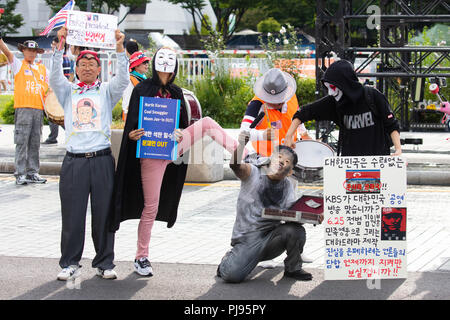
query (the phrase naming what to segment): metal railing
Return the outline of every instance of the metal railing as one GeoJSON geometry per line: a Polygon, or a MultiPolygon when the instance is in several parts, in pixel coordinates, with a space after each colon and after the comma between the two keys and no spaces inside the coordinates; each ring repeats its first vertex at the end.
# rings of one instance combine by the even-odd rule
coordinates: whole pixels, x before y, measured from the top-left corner
{"type": "MultiPolygon", "coordinates": [[[[233,76],[240,77],[248,77],[252,79],[262,74],[272,67],[268,59],[266,58],[219,58],[215,59],[205,58],[178,58],[179,68],[178,74],[186,78],[189,83],[193,83],[206,75],[209,75],[211,71],[217,71],[217,68],[222,68],[230,71],[233,76]]],[[[108,81],[115,75],[117,62],[116,57],[116,53],[111,51],[99,51],[98,53],[101,63],[101,79],[103,82],[108,81]]],[[[44,64],[50,73],[52,53],[48,51],[40,55],[36,58],[36,62],[44,64]]],[[[7,80],[10,91],[13,91],[14,85],[13,76],[9,64],[7,67],[7,80]]],[[[17,58],[23,59],[23,54],[18,51],[13,51],[17,58]]]]}
{"type": "MultiPolygon", "coordinates": [[[[116,52],[98,52],[99,57],[101,62],[101,69],[102,71],[100,76],[102,82],[109,81],[116,72],[116,52]]],[[[46,52],[36,57],[36,63],[40,63],[44,64],[48,71],[51,72],[51,66],[52,52],[46,52]]],[[[8,91],[14,91],[14,76],[11,69],[11,65],[7,65],[7,77],[8,91]]],[[[18,51],[11,52],[19,59],[23,59],[23,54],[18,51]]]]}
{"type": "MultiPolygon", "coordinates": [[[[219,58],[214,60],[209,58],[179,58],[179,74],[186,78],[190,82],[194,82],[209,73],[212,67],[222,67],[229,70],[232,70],[233,74],[237,76],[242,75],[246,76],[250,73],[254,75],[262,74],[269,69],[269,65],[267,59],[263,58],[254,58],[250,59],[240,58],[219,58]]],[[[101,78],[102,81],[109,81],[116,71],[116,52],[111,52],[102,51],[98,52],[102,67],[101,78]]],[[[50,52],[46,52],[36,57],[36,62],[44,64],[50,73],[52,53],[50,52]]],[[[7,79],[11,92],[13,89],[14,81],[10,66],[8,64],[7,69],[7,79]]],[[[23,59],[23,54],[17,50],[12,53],[19,59],[23,59]]]]}

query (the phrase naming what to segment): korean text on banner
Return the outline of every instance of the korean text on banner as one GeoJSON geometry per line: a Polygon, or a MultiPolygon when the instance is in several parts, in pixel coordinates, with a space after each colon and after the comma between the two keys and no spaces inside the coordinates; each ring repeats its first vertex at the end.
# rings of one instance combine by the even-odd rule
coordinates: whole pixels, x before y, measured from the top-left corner
{"type": "Polygon", "coordinates": [[[148,158],[170,160],[175,161],[177,158],[177,143],[174,136],[174,131],[179,128],[180,106],[180,100],[173,99],[146,97],[141,97],[140,102],[140,108],[138,128],[144,128],[144,135],[137,143],[136,158],[148,158]]]}
{"type": "Polygon", "coordinates": [[[70,11],[68,16],[67,27],[68,28],[67,43],[72,45],[92,47],[104,49],[115,49],[116,47],[115,30],[117,29],[118,19],[116,16],[111,15],[77,11],[70,11]]]}
{"type": "Polygon", "coordinates": [[[367,156],[365,157],[342,157],[326,158],[324,164],[324,220],[325,256],[325,280],[367,279],[384,279],[407,278],[406,231],[407,212],[406,199],[406,162],[402,157],[380,156],[367,156]]]}

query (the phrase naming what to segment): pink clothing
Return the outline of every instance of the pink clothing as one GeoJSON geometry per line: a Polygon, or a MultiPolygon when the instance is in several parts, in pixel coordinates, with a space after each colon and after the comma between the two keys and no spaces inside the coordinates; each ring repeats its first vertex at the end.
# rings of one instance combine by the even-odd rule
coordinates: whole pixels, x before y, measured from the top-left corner
{"type": "MultiPolygon", "coordinates": [[[[169,160],[149,159],[141,159],[141,175],[144,198],[144,207],[139,224],[138,231],[138,235],[136,259],[148,257],[149,245],[151,236],[151,232],[157,213],[161,186],[166,167],[170,162],[169,160]]],[[[219,126],[212,118],[205,117],[195,123],[182,131],[183,140],[178,145],[178,154],[181,155],[188,150],[193,144],[207,134],[231,153],[238,147],[238,142],[232,138],[228,136],[224,129],[219,126]]]]}

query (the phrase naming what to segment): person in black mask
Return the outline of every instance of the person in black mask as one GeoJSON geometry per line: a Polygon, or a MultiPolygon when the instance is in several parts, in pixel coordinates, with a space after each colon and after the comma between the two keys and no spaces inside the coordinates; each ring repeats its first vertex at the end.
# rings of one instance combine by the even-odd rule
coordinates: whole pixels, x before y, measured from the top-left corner
{"type": "Polygon", "coordinates": [[[358,80],[352,64],[345,60],[339,60],[330,65],[326,71],[322,80],[323,85],[328,89],[328,95],[303,107],[294,114],[292,123],[286,135],[285,145],[292,147],[296,145],[293,136],[299,124],[312,120],[322,121],[326,120],[335,122],[339,126],[338,155],[347,156],[388,155],[398,156],[402,155],[398,122],[395,117],[385,96],[374,88],[363,86],[358,80]],[[395,150],[391,155],[390,148],[393,144],[395,150]]]}

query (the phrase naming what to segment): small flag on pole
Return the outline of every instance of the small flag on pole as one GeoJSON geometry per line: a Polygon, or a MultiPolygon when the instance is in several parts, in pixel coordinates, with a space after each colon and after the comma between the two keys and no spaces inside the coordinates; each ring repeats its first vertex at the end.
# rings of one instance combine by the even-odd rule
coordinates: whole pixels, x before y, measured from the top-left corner
{"type": "Polygon", "coordinates": [[[43,32],[40,33],[41,37],[43,35],[47,35],[54,29],[62,26],[66,23],[68,16],[68,11],[72,10],[75,4],[75,0],[70,0],[58,13],[49,20],[48,21],[49,25],[45,28],[43,32]]]}

